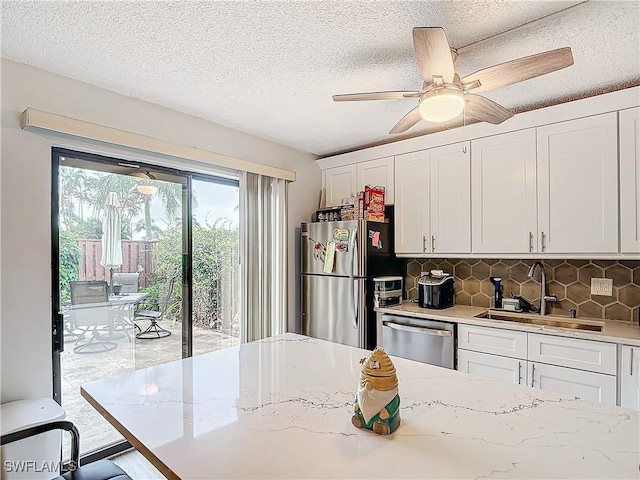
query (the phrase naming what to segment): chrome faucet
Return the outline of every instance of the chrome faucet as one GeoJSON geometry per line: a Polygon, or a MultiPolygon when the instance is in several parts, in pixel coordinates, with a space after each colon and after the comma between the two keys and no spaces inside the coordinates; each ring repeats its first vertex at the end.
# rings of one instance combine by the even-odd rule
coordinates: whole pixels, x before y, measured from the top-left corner
{"type": "Polygon", "coordinates": [[[546,290],[546,272],[544,266],[541,262],[537,261],[530,268],[527,274],[528,278],[533,278],[535,270],[538,266],[541,272],[540,289],[540,298],[539,315],[546,315],[547,311],[547,302],[553,302],[557,301],[557,297],[554,295],[547,295],[546,290]]]}

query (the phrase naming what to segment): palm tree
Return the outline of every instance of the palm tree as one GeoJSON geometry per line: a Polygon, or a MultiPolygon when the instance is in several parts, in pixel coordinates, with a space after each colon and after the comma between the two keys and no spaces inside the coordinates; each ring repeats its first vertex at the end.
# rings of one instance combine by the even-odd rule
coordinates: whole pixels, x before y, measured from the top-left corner
{"type": "MultiPolygon", "coordinates": [[[[132,232],[144,229],[146,242],[156,238],[160,232],[159,226],[155,225],[151,217],[151,195],[141,194],[137,187],[141,185],[152,185],[157,188],[155,195],[160,199],[169,226],[174,225],[177,219],[181,219],[182,205],[182,185],[178,183],[168,182],[151,179],[143,179],[132,176],[102,172],[88,171],[82,168],[60,167],[60,215],[62,223],[70,230],[85,223],[85,203],[91,207],[91,219],[95,220],[100,219],[104,211],[107,198],[110,192],[116,192],[120,203],[122,227],[124,231],[132,232]],[[145,216],[142,224],[132,225],[133,219],[141,214],[145,216]]],[[[194,194],[192,201],[194,208],[198,205],[194,194]]]]}
{"type": "Polygon", "coordinates": [[[132,231],[131,221],[142,212],[139,192],[136,189],[139,181],[134,177],[123,175],[97,172],[89,178],[89,184],[91,192],[91,203],[93,210],[93,218],[100,218],[104,210],[106,202],[109,192],[116,192],[120,203],[121,221],[125,229],[132,231]]]}
{"type": "MultiPolygon", "coordinates": [[[[170,225],[178,217],[182,210],[182,185],[178,183],[167,182],[155,180],[139,180],[141,185],[150,185],[158,188],[153,195],[157,195],[163,206],[164,212],[170,225]]],[[[153,239],[154,233],[159,231],[152,220],[150,210],[151,199],[152,195],[142,194],[144,202],[144,218],[145,240],[149,241],[153,239]]],[[[198,203],[193,198],[194,205],[198,203]]]]}
{"type": "Polygon", "coordinates": [[[89,199],[87,185],[87,176],[85,170],[79,168],[65,167],[61,166],[59,170],[59,180],[60,216],[64,225],[68,229],[72,228],[77,218],[84,221],[84,214],[83,203],[89,199]],[[76,206],[78,210],[76,215],[76,206]]]}

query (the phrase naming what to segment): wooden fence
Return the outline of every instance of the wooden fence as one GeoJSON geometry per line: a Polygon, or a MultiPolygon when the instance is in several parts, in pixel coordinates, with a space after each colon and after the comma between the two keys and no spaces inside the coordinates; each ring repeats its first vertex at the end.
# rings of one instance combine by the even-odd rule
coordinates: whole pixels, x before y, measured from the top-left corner
{"type": "MultiPolygon", "coordinates": [[[[214,307],[210,312],[195,299],[194,304],[194,321],[196,325],[207,328],[216,328],[236,336],[238,331],[233,327],[234,322],[239,320],[238,314],[240,307],[240,271],[238,267],[238,248],[234,247],[231,253],[231,263],[237,267],[224,272],[218,283],[215,293],[214,307]]],[[[153,250],[158,241],[130,240],[122,240],[123,266],[118,269],[114,269],[114,272],[132,273],[140,271],[139,288],[144,288],[152,285],[151,277],[158,262],[153,250]]],[[[104,280],[109,281],[109,270],[101,266],[102,245],[100,239],[79,239],[78,244],[82,252],[79,267],[79,280],[104,280]]]]}
{"type": "MultiPolygon", "coordinates": [[[[154,270],[156,263],[156,259],[153,250],[157,241],[131,240],[122,240],[123,265],[118,269],[114,269],[114,272],[132,273],[140,272],[139,283],[139,288],[144,288],[151,285],[151,281],[150,277],[154,270]]],[[[101,266],[100,263],[102,252],[102,245],[100,239],[79,239],[78,244],[82,252],[79,267],[79,280],[104,280],[109,281],[109,270],[101,266]]]]}

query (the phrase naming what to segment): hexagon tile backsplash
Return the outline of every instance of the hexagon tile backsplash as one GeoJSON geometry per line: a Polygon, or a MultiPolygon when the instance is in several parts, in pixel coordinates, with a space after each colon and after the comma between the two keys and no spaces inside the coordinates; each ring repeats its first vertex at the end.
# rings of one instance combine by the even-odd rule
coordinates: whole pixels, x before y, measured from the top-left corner
{"type": "MultiPolygon", "coordinates": [[[[576,309],[579,317],[603,318],[630,321],[636,321],[640,304],[640,261],[588,260],[562,260],[548,259],[543,261],[547,275],[547,293],[556,295],[559,301],[550,303],[551,314],[568,315],[570,309],[576,309]],[[613,280],[613,296],[590,295],[591,278],[609,278],[613,280]]],[[[522,296],[539,305],[540,273],[537,269],[533,279],[527,278],[527,272],[535,260],[489,259],[412,259],[407,262],[406,286],[408,298],[413,299],[417,297],[417,280],[422,272],[438,269],[455,275],[455,304],[485,307],[493,306],[492,302],[494,287],[489,280],[489,276],[502,277],[503,291],[506,298],[511,292],[522,296]]]]}

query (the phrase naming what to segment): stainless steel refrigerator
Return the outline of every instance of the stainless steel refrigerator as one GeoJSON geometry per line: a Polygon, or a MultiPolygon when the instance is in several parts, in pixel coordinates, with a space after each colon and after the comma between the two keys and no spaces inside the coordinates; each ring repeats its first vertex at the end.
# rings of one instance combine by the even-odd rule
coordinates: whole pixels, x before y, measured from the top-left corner
{"type": "Polygon", "coordinates": [[[361,348],[374,348],[376,344],[375,313],[373,309],[373,277],[385,275],[404,275],[406,271],[405,262],[395,257],[393,242],[393,224],[358,220],[348,221],[308,223],[301,224],[301,314],[300,325],[301,333],[309,336],[361,348]],[[337,245],[334,260],[327,268],[327,247],[330,241],[337,245]]]}

